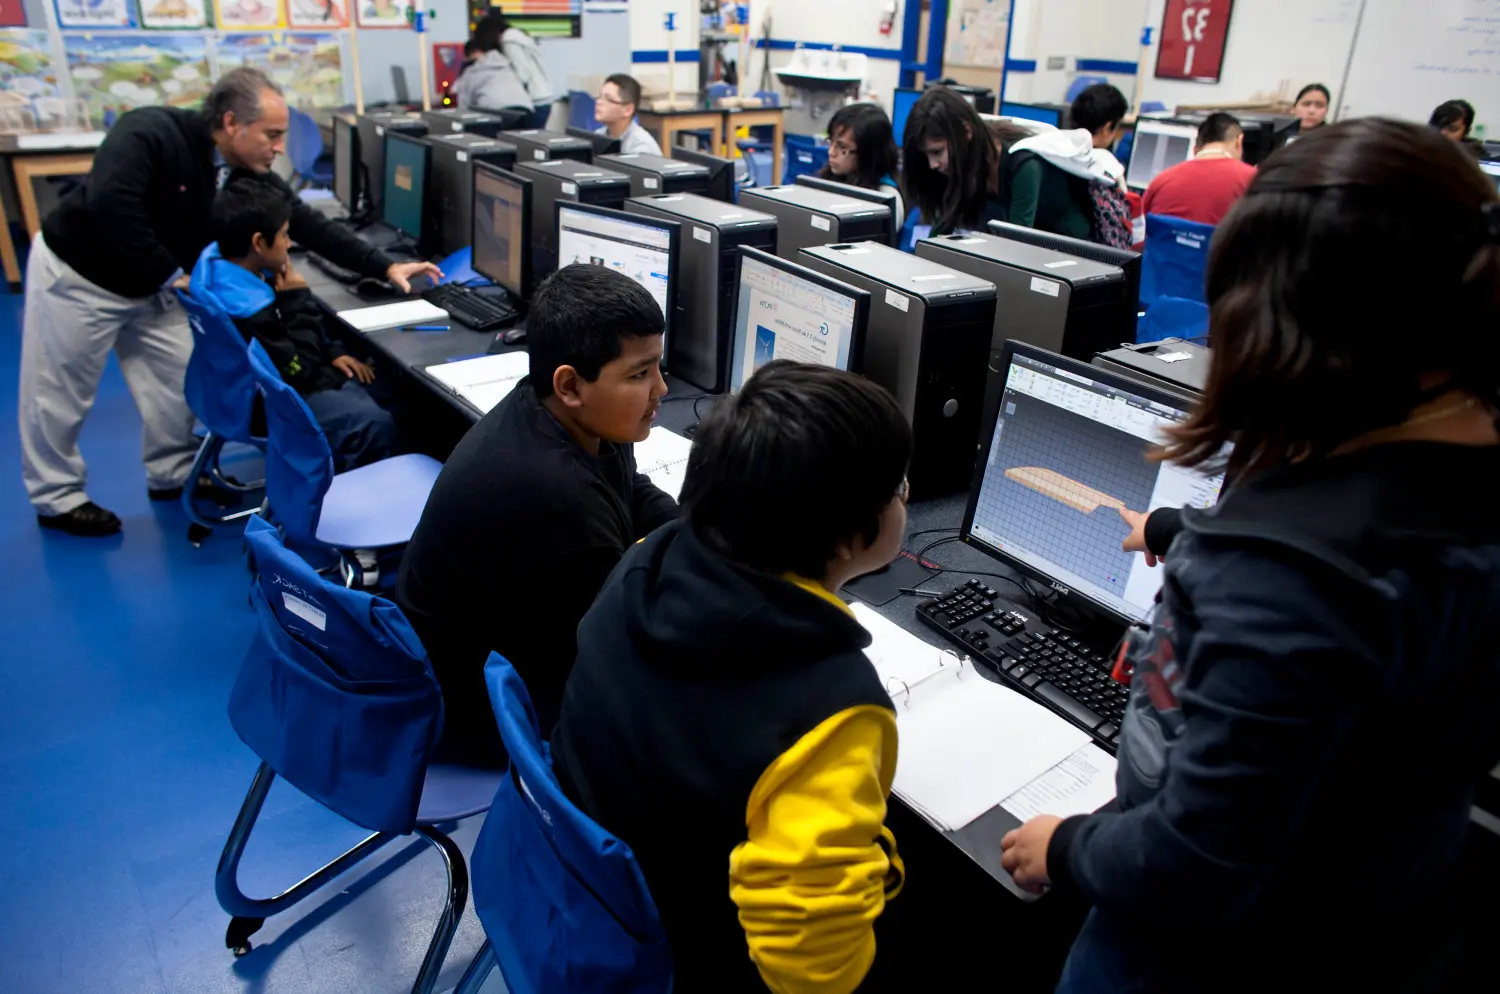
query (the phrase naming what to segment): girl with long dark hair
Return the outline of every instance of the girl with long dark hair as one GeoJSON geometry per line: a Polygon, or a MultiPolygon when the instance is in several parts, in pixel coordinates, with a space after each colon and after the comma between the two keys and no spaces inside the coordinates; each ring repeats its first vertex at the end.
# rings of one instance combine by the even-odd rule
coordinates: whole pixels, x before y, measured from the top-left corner
{"type": "MultiPolygon", "coordinates": [[[[834,114],[828,124],[829,160],[818,175],[823,178],[869,189],[898,188],[896,178],[898,156],[890,119],[881,107],[868,103],[846,105],[834,114]]],[[[896,217],[895,224],[900,227],[903,219],[896,217]]]]}

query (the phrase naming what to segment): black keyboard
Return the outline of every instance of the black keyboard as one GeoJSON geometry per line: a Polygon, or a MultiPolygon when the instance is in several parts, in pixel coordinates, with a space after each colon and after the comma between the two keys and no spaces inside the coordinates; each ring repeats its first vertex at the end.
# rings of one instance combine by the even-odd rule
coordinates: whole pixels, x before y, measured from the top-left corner
{"type": "Polygon", "coordinates": [[[916,611],[919,619],[968,651],[977,664],[983,664],[1013,688],[1038,701],[1090,732],[1098,743],[1113,753],[1129,690],[1111,677],[1112,661],[1101,648],[1089,645],[1071,633],[1034,624],[1018,612],[996,608],[997,592],[978,580],[971,580],[938,598],[921,604],[916,611]]]}
{"type": "Polygon", "coordinates": [[[337,282],[351,285],[357,283],[361,278],[361,274],[355,271],[344,268],[313,252],[306,252],[306,258],[309,263],[337,282]]]}
{"type": "Polygon", "coordinates": [[[478,331],[486,331],[514,324],[519,319],[516,310],[497,298],[483,296],[471,288],[456,284],[439,284],[422,292],[421,297],[428,302],[447,311],[452,318],[478,331]]]}

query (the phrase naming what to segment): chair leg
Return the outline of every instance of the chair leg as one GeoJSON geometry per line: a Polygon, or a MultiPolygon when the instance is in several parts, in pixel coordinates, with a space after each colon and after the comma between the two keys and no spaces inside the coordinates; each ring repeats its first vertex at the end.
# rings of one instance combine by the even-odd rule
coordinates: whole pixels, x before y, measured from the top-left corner
{"type": "Polygon", "coordinates": [[[412,989],[412,994],[432,994],[458,926],[466,907],[469,883],[466,863],[461,850],[448,836],[430,826],[424,825],[416,827],[416,832],[429,842],[443,858],[447,872],[448,890],[446,901],[421,968],[412,989]]]}
{"type": "Polygon", "coordinates": [[[497,966],[497,959],[491,942],[486,939],[452,994],[478,994],[488,976],[497,966]]]}
{"type": "MultiPolygon", "coordinates": [[[[344,853],[276,896],[264,899],[249,898],[240,888],[236,874],[252,830],[276,775],[267,763],[261,762],[219,859],[215,880],[216,896],[221,906],[233,918],[226,932],[226,945],[239,957],[251,951],[250,936],[260,929],[266,918],[288,909],[306,898],[330,880],[355,865],[398,836],[388,833],[374,833],[344,853]]],[[[465,873],[463,883],[466,894],[467,878],[465,873]]]]}
{"type": "Polygon", "coordinates": [[[253,508],[220,515],[205,514],[199,509],[196,494],[199,479],[206,476],[227,489],[240,492],[247,492],[259,488],[226,482],[217,464],[225,445],[225,439],[209,431],[201,444],[183,489],[182,506],[191,523],[188,532],[188,538],[193,547],[198,547],[211,534],[214,527],[249,517],[257,511],[253,508]]]}

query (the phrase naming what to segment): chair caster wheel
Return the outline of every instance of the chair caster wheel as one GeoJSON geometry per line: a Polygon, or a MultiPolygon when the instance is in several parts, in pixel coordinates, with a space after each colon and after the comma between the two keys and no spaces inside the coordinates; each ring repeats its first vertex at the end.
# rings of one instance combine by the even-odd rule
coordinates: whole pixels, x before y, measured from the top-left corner
{"type": "Polygon", "coordinates": [[[264,925],[264,918],[241,917],[235,916],[231,921],[226,931],[225,942],[226,947],[230,949],[236,958],[242,957],[248,954],[252,948],[250,937],[264,925]]]}
{"type": "Polygon", "coordinates": [[[212,529],[198,524],[190,524],[188,531],[188,541],[196,548],[201,547],[202,542],[212,534],[212,529]]]}

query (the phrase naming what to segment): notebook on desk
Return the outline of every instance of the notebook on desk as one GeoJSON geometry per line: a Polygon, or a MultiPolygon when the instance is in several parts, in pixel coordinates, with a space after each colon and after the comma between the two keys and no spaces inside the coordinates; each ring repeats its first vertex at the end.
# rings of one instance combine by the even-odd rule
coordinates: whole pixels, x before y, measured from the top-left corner
{"type": "Polygon", "coordinates": [[[687,468],[688,457],[691,449],[692,441],[661,426],[652,427],[647,439],[634,445],[634,455],[638,471],[647,475],[657,487],[677,499],[680,494],[687,468]]]}
{"type": "Polygon", "coordinates": [[[873,637],[866,652],[890,695],[897,714],[899,753],[894,792],[910,807],[945,832],[961,829],[998,804],[1022,820],[1035,814],[1067,815],[1094,811],[1114,797],[1115,760],[1092,743],[1089,735],[1039,704],[978,674],[968,660],[930,645],[861,603],[852,605],[854,615],[873,637]]]}
{"type": "Polygon", "coordinates": [[[523,351],[480,356],[430,365],[425,368],[425,373],[483,415],[499,404],[529,372],[529,354],[523,351]]]}

